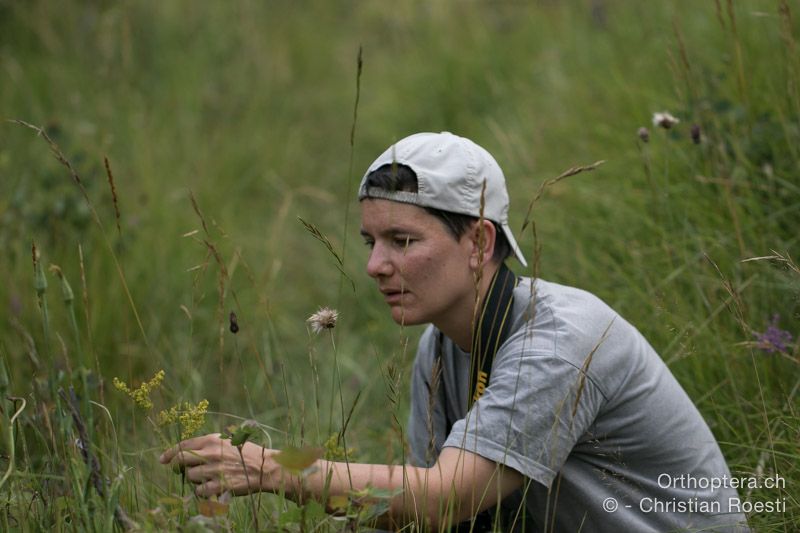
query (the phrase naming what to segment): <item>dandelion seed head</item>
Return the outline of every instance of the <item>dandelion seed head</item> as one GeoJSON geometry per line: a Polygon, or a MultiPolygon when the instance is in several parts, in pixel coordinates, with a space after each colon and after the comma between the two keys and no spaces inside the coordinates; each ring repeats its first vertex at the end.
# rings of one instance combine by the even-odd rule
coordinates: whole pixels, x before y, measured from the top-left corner
{"type": "Polygon", "coordinates": [[[654,113],[652,120],[654,126],[661,127],[665,129],[669,129],[680,122],[680,120],[669,113],[669,112],[664,111],[654,113]]]}
{"type": "Polygon", "coordinates": [[[316,335],[326,329],[330,329],[335,328],[338,317],[338,311],[327,307],[322,307],[315,313],[310,316],[307,320],[307,322],[312,330],[316,335]]]}
{"type": "Polygon", "coordinates": [[[650,134],[649,135],[649,130],[645,127],[640,127],[637,132],[638,136],[641,141],[646,143],[649,142],[650,134]]]}

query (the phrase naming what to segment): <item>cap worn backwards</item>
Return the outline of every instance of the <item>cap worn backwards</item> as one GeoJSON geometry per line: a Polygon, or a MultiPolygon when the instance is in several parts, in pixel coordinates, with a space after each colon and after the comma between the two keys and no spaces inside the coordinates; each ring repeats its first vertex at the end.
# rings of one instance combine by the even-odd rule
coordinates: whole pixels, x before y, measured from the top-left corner
{"type": "Polygon", "coordinates": [[[392,145],[372,163],[365,173],[359,188],[358,199],[377,198],[412,204],[480,218],[481,212],[481,199],[483,188],[484,218],[500,225],[516,257],[523,265],[527,264],[508,224],[509,199],[502,170],[489,152],[472,141],[448,132],[436,133],[418,133],[405,138],[392,145]],[[409,167],[417,174],[418,192],[391,191],[376,187],[367,187],[367,177],[370,173],[387,164],[401,164],[409,167]]]}

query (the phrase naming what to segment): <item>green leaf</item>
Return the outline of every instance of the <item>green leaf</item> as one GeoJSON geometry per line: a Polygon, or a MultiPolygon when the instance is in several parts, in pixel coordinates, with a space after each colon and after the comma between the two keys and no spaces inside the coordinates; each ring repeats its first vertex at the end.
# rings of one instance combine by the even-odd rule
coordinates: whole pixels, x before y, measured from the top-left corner
{"type": "Polygon", "coordinates": [[[321,457],[324,452],[324,448],[306,446],[298,448],[289,446],[272,457],[279,465],[293,472],[299,472],[311,466],[317,460],[321,457]]]}
{"type": "Polygon", "coordinates": [[[231,444],[238,447],[242,446],[254,436],[258,432],[257,428],[251,425],[241,425],[232,433],[231,438],[231,444]]]}
{"type": "Polygon", "coordinates": [[[253,440],[253,437],[259,434],[259,426],[257,422],[252,420],[247,420],[238,425],[231,425],[227,426],[220,436],[224,439],[230,439],[232,445],[238,447],[242,446],[247,442],[253,440]]]}

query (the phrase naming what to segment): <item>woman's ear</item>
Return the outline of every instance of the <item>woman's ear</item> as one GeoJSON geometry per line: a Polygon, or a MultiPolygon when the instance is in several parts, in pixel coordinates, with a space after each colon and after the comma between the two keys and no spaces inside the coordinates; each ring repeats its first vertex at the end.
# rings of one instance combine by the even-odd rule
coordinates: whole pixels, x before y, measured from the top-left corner
{"type": "Polygon", "coordinates": [[[475,222],[472,229],[469,233],[472,244],[472,252],[470,256],[470,268],[477,271],[481,267],[491,261],[496,240],[497,235],[495,226],[491,221],[483,219],[475,222]]]}

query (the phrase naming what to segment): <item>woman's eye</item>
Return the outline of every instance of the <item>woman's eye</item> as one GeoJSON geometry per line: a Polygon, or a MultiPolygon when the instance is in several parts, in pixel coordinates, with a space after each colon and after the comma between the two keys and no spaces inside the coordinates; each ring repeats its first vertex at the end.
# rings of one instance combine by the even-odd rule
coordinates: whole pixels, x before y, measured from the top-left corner
{"type": "Polygon", "coordinates": [[[365,240],[364,243],[364,245],[371,249],[374,247],[374,241],[370,240],[365,240]]]}
{"type": "Polygon", "coordinates": [[[414,242],[414,240],[409,237],[396,237],[394,240],[394,244],[399,247],[404,248],[414,242]]]}

